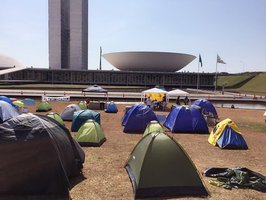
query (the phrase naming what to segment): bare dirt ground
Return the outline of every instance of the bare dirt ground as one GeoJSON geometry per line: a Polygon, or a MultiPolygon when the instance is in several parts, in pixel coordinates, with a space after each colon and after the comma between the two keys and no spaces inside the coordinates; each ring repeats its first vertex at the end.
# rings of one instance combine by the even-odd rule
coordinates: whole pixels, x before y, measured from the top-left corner
{"type": "MultiPolygon", "coordinates": [[[[119,112],[116,114],[112,114],[101,111],[101,123],[105,133],[107,140],[101,147],[83,147],[86,157],[83,170],[84,180],[74,186],[70,191],[71,198],[74,200],[100,200],[104,199],[109,200],[129,200],[134,199],[132,187],[130,180],[126,171],[124,165],[129,155],[138,141],[142,138],[142,134],[125,134],[121,125],[121,119],[124,113],[125,105],[118,105],[119,112]]],[[[263,116],[264,110],[253,110],[235,109],[217,108],[220,119],[230,118],[237,123],[248,145],[249,150],[222,150],[207,143],[208,135],[190,134],[173,134],[168,131],[167,133],[174,137],[177,141],[183,147],[194,163],[200,173],[207,167],[246,167],[252,170],[266,175],[266,132],[262,129],[265,126],[263,116]]],[[[236,189],[228,190],[210,185],[207,177],[202,177],[204,183],[211,195],[206,199],[215,200],[219,199],[224,200],[239,200],[248,199],[259,200],[266,199],[266,195],[260,192],[249,189],[236,189]]],[[[52,102],[52,111],[59,113],[70,103],[79,103],[76,101],[71,102],[52,102]]],[[[31,112],[35,113],[36,106],[30,108],[31,112]]],[[[69,129],[71,126],[71,122],[67,122],[66,125],[69,129]]],[[[158,112],[158,114],[168,114],[168,112],[158,112]]],[[[179,198],[182,199],[198,199],[196,198],[179,198]]],[[[211,131],[213,127],[209,127],[211,131]]]]}

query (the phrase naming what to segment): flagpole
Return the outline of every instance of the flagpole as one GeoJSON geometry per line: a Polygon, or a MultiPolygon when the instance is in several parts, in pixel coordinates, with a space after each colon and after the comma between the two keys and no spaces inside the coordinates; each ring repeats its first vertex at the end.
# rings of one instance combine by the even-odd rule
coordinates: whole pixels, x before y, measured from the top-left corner
{"type": "Polygon", "coordinates": [[[100,47],[100,57],[99,70],[102,70],[102,47],[100,47]]]}
{"type": "Polygon", "coordinates": [[[198,68],[197,81],[197,92],[198,94],[199,84],[199,66],[200,62],[198,62],[198,68]]]}
{"type": "Polygon", "coordinates": [[[217,65],[218,63],[216,58],[216,66],[215,79],[215,93],[217,89],[217,80],[218,82],[217,77],[217,65]]]}

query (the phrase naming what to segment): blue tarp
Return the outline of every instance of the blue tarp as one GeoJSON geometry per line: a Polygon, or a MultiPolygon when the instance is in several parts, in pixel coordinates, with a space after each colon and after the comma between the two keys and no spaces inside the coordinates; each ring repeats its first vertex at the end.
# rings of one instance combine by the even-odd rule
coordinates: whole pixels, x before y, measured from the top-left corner
{"type": "Polygon", "coordinates": [[[194,105],[201,107],[202,110],[203,108],[203,112],[206,113],[206,112],[211,113],[216,116],[217,116],[217,112],[215,108],[211,102],[205,99],[198,99],[196,100],[191,104],[194,105]]]}
{"type": "Polygon", "coordinates": [[[100,121],[100,113],[92,110],[86,109],[88,110],[82,110],[74,112],[71,128],[71,131],[76,132],[77,132],[82,125],[89,119],[93,119],[94,120],[99,124],[101,124],[100,121]]]}
{"type": "Polygon", "coordinates": [[[224,130],[217,142],[216,144],[221,148],[224,149],[248,149],[248,147],[242,135],[237,133],[231,128],[227,126],[224,130]]]}
{"type": "Polygon", "coordinates": [[[151,123],[149,122],[153,120],[159,121],[158,120],[155,114],[150,107],[147,106],[143,104],[135,104],[133,107],[126,112],[122,120],[122,125],[124,125],[124,130],[122,130],[126,133],[142,133],[145,131],[147,124],[151,123]]]}
{"type": "Polygon", "coordinates": [[[167,117],[165,122],[164,125],[165,127],[171,130],[171,132],[178,133],[209,133],[208,127],[206,122],[199,110],[192,108],[188,108],[183,106],[174,107],[167,117]]]}
{"type": "Polygon", "coordinates": [[[107,109],[105,109],[105,112],[110,113],[117,113],[118,111],[116,104],[114,102],[110,102],[107,107],[107,109]]]}

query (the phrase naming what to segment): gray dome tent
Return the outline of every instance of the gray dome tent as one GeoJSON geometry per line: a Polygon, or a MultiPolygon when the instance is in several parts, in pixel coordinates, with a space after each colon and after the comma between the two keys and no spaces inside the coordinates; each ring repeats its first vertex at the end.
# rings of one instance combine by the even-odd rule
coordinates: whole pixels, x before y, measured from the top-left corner
{"type": "Polygon", "coordinates": [[[0,195],[25,196],[41,196],[45,195],[49,200],[49,196],[69,197],[70,178],[79,175],[85,158],[85,154],[77,142],[75,142],[71,136],[69,131],[53,119],[46,116],[38,116],[31,114],[22,114],[22,115],[12,118],[0,125],[0,160],[4,161],[0,166],[0,170],[1,174],[0,179],[0,195]]]}
{"type": "Polygon", "coordinates": [[[74,104],[71,104],[67,106],[60,115],[62,119],[62,120],[67,121],[72,121],[73,117],[75,111],[80,111],[81,109],[78,105],[74,104]]]}
{"type": "Polygon", "coordinates": [[[184,150],[174,139],[163,133],[151,133],[142,138],[135,147],[130,155],[125,167],[130,177],[135,194],[135,198],[157,198],[162,197],[164,198],[186,196],[207,196],[208,193],[203,184],[196,168],[184,150]]]}

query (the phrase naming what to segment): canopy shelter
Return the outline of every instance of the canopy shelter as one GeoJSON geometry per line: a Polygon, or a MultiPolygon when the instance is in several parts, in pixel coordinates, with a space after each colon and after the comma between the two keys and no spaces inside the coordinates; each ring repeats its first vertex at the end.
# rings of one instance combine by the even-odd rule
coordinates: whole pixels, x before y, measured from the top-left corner
{"type": "Polygon", "coordinates": [[[172,97],[188,96],[190,94],[188,92],[178,89],[174,89],[176,90],[172,90],[168,92],[167,91],[166,98],[167,96],[167,101],[169,101],[169,98],[172,97]]]}
{"type": "Polygon", "coordinates": [[[108,100],[108,91],[100,86],[98,85],[94,85],[92,86],[91,86],[87,88],[82,90],[82,92],[91,93],[101,93],[105,94],[106,98],[107,96],[107,102],[108,100]]]}
{"type": "Polygon", "coordinates": [[[156,88],[152,88],[147,90],[142,91],[141,96],[141,101],[143,100],[145,96],[149,96],[151,100],[155,100],[156,99],[158,101],[162,101],[163,97],[163,96],[167,94],[167,91],[154,87],[156,88]]]}

